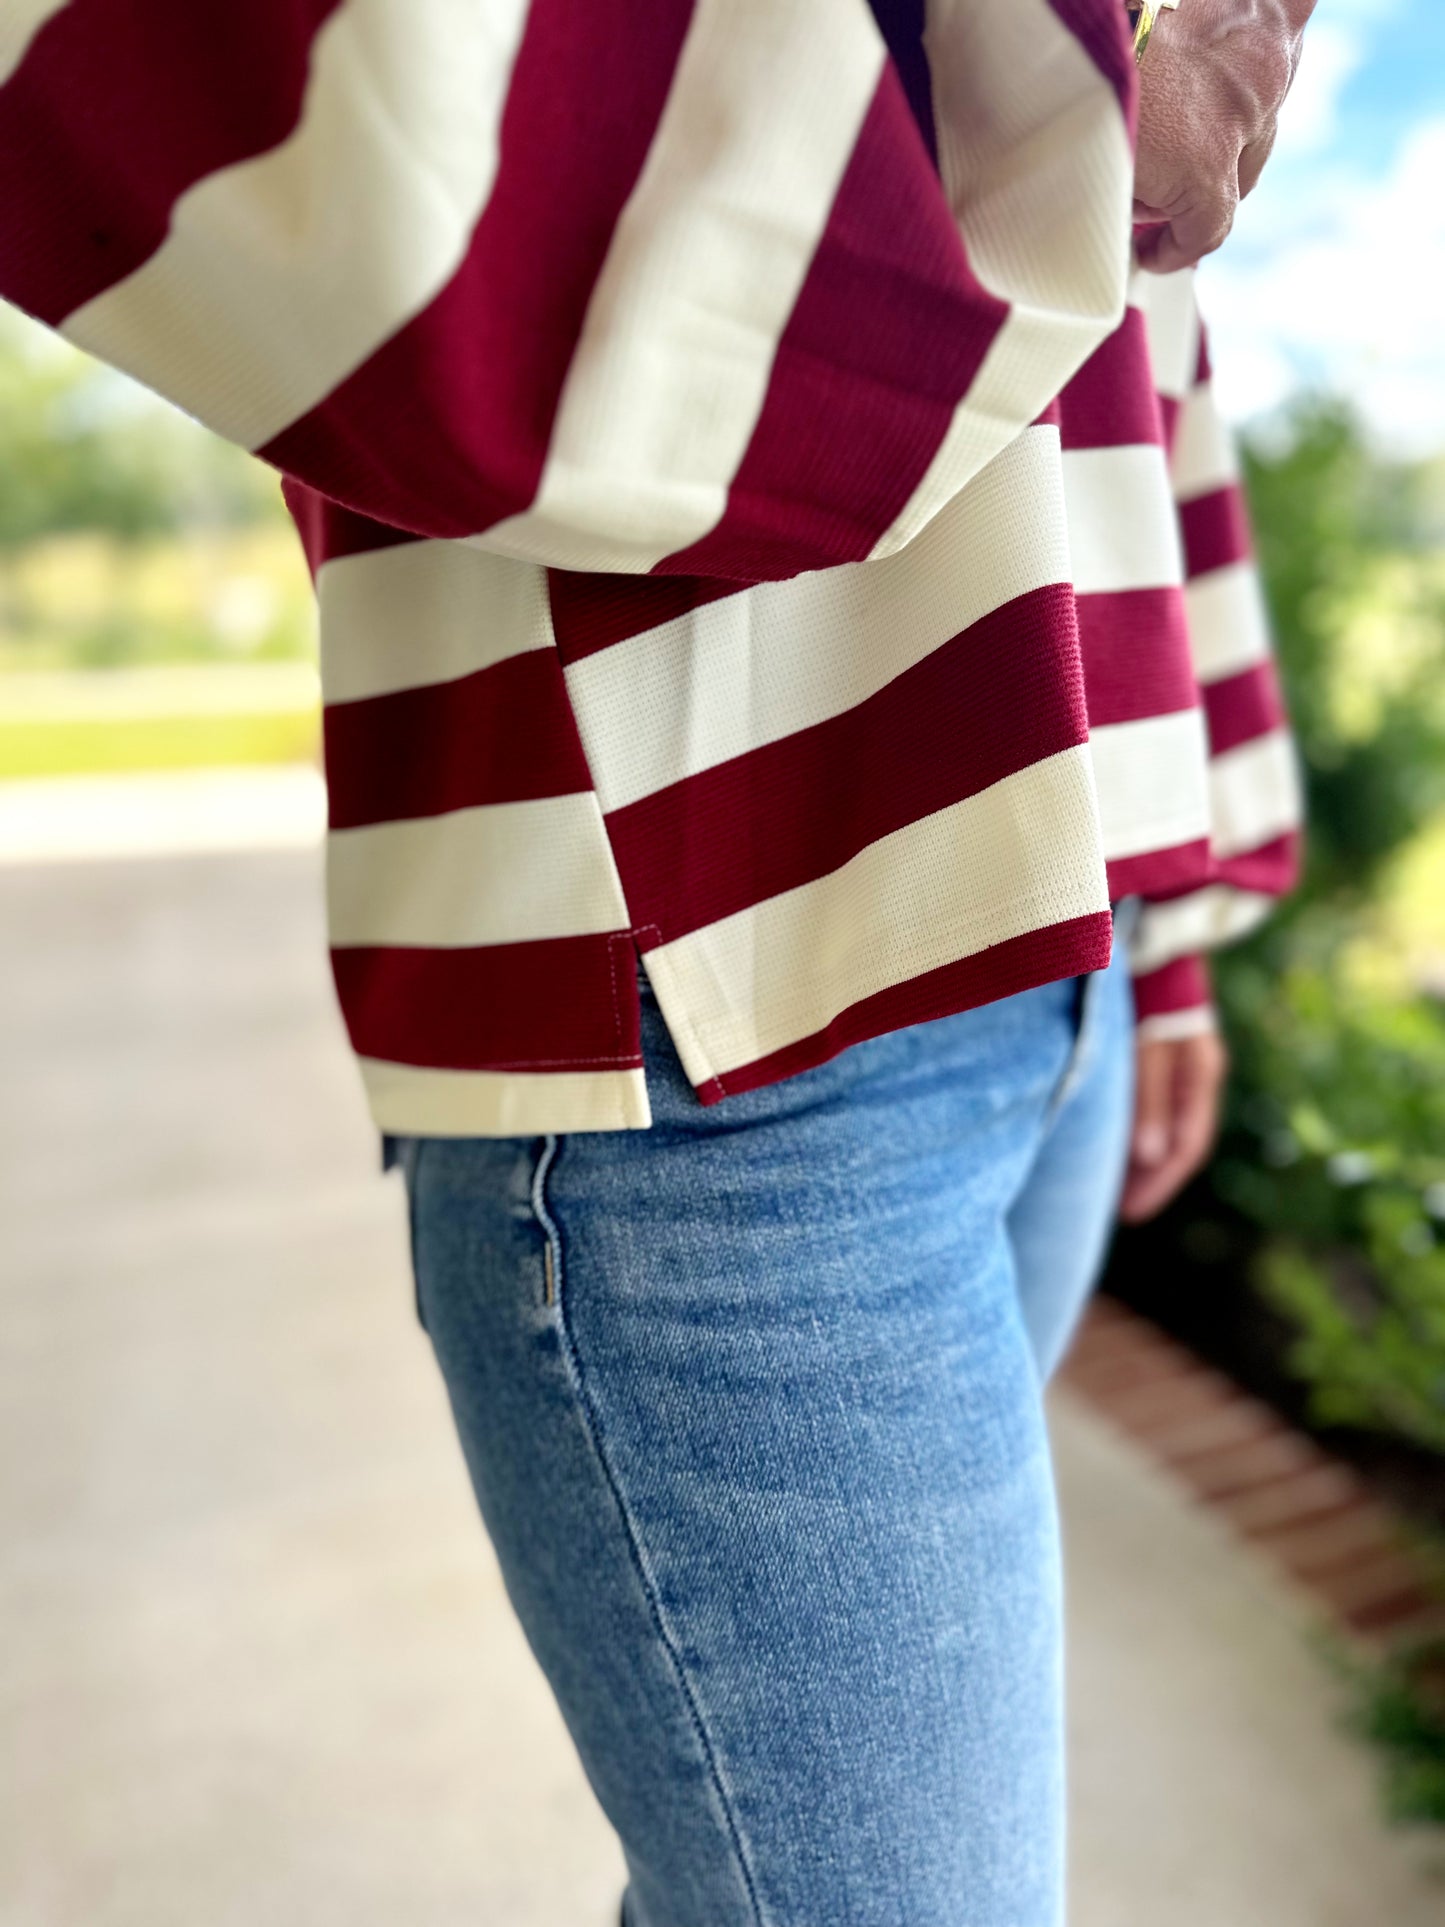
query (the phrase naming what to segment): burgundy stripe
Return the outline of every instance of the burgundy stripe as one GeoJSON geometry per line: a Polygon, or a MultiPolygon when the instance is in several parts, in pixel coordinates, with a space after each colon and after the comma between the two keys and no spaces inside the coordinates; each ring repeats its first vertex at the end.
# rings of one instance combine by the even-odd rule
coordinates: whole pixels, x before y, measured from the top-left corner
{"type": "Polygon", "coordinates": [[[1163,446],[1163,425],[1148,352],[1145,320],[1139,308],[1126,308],[1124,322],[1085,363],[1060,396],[1062,446],[1067,449],[1146,444],[1163,446]]]}
{"type": "Polygon", "coordinates": [[[688,577],[633,576],[553,570],[548,571],[549,596],[554,635],[563,663],[570,664],[620,641],[665,624],[721,598],[743,592],[749,585],[734,581],[688,577]]]}
{"type": "Polygon", "coordinates": [[[970,271],[957,228],[891,63],[885,67],[797,302],[779,344],[762,413],[732,485],[725,514],[711,534],[660,562],[657,572],[759,579],[866,558],[895,519],[923,476],[1009,310],[970,271]]]}
{"type": "Polygon", "coordinates": [[[1250,533],[1242,490],[1235,483],[1179,504],[1179,518],[1186,559],[1186,575],[1190,579],[1221,567],[1248,559],[1251,553],[1250,533]]]}
{"type": "Polygon", "coordinates": [[[1111,861],[1107,867],[1109,895],[1114,902],[1131,895],[1155,897],[1176,894],[1198,887],[1210,879],[1211,861],[1208,838],[1201,838],[1187,843],[1111,861]]]}
{"type": "Polygon", "coordinates": [[[1199,335],[1199,346],[1194,379],[1196,387],[1206,384],[1212,380],[1212,369],[1206,330],[1201,323],[1199,335]]]}
{"type": "Polygon", "coordinates": [[[691,11],[690,0],[660,0],[641,32],[633,0],[532,0],[501,124],[499,175],[460,269],[439,296],[309,413],[261,450],[267,460],[386,523],[444,538],[471,535],[528,506],[536,494],[563,384],[616,222],[639,176],[665,103],[691,11]]]}
{"type": "Polygon", "coordinates": [[[1171,456],[1175,446],[1182,404],[1178,398],[1160,393],[1157,397],[1165,449],[1171,456]]]}
{"type": "Polygon", "coordinates": [[[976,623],[852,709],[692,776],[609,814],[607,825],[635,925],[654,926],[664,942],[835,870],[877,840],[1086,738],[1086,720],[1068,587],[1055,585],[1019,598],[976,623]]]}
{"type": "Polygon", "coordinates": [[[1183,592],[1174,586],[1078,595],[1077,608],[1090,720],[1093,726],[1130,721],[1193,707],[1197,701],[1183,592]]]}
{"type": "Polygon", "coordinates": [[[1203,691],[1212,754],[1217,755],[1286,725],[1287,719],[1274,662],[1267,661],[1206,686],[1203,691]]]}
{"type": "Polygon", "coordinates": [[[0,98],[0,293],[53,326],[140,266],[162,244],[177,197],[214,171],[272,149],[291,133],[301,113],[312,38],[340,0],[250,0],[246,7],[197,5],[194,0],[73,0],[41,28],[0,98]]]}
{"type": "Polygon", "coordinates": [[[1185,956],[1134,978],[1135,1014],[1140,1018],[1199,1008],[1212,1002],[1211,985],[1206,965],[1199,956],[1185,956]]]}
{"type": "Polygon", "coordinates": [[[1289,832],[1249,852],[1216,861],[1215,872],[1218,879],[1239,888],[1271,895],[1283,895],[1294,887],[1298,880],[1303,840],[1298,832],[1289,832]]]}
{"type": "Polygon", "coordinates": [[[421,540],[411,531],[396,529],[345,508],[292,478],[284,477],[281,486],[283,497],[294,521],[313,579],[323,564],[330,560],[421,540]]]}
{"type": "Polygon", "coordinates": [[[1114,90],[1132,138],[1136,123],[1138,84],[1137,69],[1123,7],[1112,0],[1048,0],[1054,13],[1080,43],[1114,90]]]}
{"type": "MultiPolygon", "coordinates": [[[[1302,844],[1300,833],[1292,830],[1250,851],[1226,859],[1212,858],[1207,882],[1228,884],[1238,888],[1268,894],[1281,894],[1292,886],[1296,879],[1302,844]]],[[[1192,894],[1199,886],[1197,882],[1177,888],[1159,888],[1151,893],[1151,900],[1162,903],[1192,894]]]]}
{"type": "Polygon", "coordinates": [[[906,1026],[958,1013],[1043,984],[1105,968],[1111,953],[1112,920],[1106,910],[1024,934],[884,990],[849,1006],[819,1031],[751,1063],[728,1072],[698,1090],[702,1103],[713,1104],[728,1095],[758,1088],[826,1062],[851,1045],[906,1026]]]}
{"type": "Polygon", "coordinates": [[[556,796],[590,790],[591,780],[556,654],[551,649],[524,651],[462,678],[327,706],[324,712],[324,744],[331,828],[338,829],[434,815],[463,808],[556,796]]]}
{"type": "Polygon", "coordinates": [[[625,932],[456,949],[351,947],[333,949],[330,960],[352,1047],[363,1057],[433,1069],[515,1071],[637,1067],[642,1063],[634,944],[625,932]]]}

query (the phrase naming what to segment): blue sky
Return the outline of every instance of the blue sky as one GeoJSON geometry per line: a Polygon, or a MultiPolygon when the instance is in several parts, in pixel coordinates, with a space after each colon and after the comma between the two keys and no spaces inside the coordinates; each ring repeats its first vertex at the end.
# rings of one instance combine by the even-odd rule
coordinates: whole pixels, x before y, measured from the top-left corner
{"type": "Polygon", "coordinates": [[[1302,67],[1282,118],[1278,147],[1255,194],[1241,208],[1234,234],[1201,273],[1201,298],[1214,335],[1220,393],[1228,411],[1240,420],[1267,411],[1304,382],[1353,395],[1378,439],[1395,452],[1432,454],[1445,450],[1445,4],[1440,0],[1321,0],[1306,36],[1302,67]]]}

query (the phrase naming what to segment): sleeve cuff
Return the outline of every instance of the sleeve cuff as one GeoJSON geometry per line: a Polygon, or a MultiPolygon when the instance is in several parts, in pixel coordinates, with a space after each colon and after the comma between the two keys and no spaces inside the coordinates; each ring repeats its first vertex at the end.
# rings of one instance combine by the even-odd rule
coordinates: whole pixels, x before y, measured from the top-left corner
{"type": "Polygon", "coordinates": [[[1216,1027],[1209,974],[1203,956],[1184,956],[1134,978],[1134,990],[1137,1032],[1140,1041],[1176,1040],[1208,1032],[1216,1027]]]}

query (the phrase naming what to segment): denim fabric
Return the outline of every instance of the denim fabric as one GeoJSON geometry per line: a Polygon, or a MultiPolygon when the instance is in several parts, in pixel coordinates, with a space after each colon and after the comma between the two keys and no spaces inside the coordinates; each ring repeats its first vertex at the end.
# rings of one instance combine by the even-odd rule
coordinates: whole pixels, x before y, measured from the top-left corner
{"type": "Polygon", "coordinates": [[[1131,1086],[1131,996],[1123,962],[1107,972],[873,1040],[789,1081],[703,1109],[690,1092],[653,999],[643,1001],[652,1130],[539,1139],[398,1141],[411,1193],[419,1304],[444,1374],[474,1486],[514,1605],[629,1862],[628,1927],[1054,1927],[1063,1915],[1060,1558],[1040,1380],[1060,1355],[1099,1262],[1122,1172],[1131,1086]]]}

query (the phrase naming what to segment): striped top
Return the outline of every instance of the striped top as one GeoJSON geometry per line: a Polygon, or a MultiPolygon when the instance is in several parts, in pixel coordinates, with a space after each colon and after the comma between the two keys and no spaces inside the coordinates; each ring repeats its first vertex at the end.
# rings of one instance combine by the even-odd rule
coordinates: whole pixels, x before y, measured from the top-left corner
{"type": "Polygon", "coordinates": [[[0,21],[0,292],[278,466],[318,582],[329,799],[328,895],[336,986],[378,1123],[394,1132],[488,1134],[646,1125],[635,964],[641,954],[687,1071],[704,1102],[793,1073],[866,1036],[1104,964],[1113,894],[1144,895],[1136,960],[1143,1021],[1166,1031],[1195,1024],[1206,992],[1194,952],[1248,925],[1290,877],[1298,803],[1228,444],[1217,426],[1188,278],[1128,283],[1133,68],[1118,0],[927,1],[875,0],[256,0],[207,14],[177,0],[12,0],[0,21]]]}

